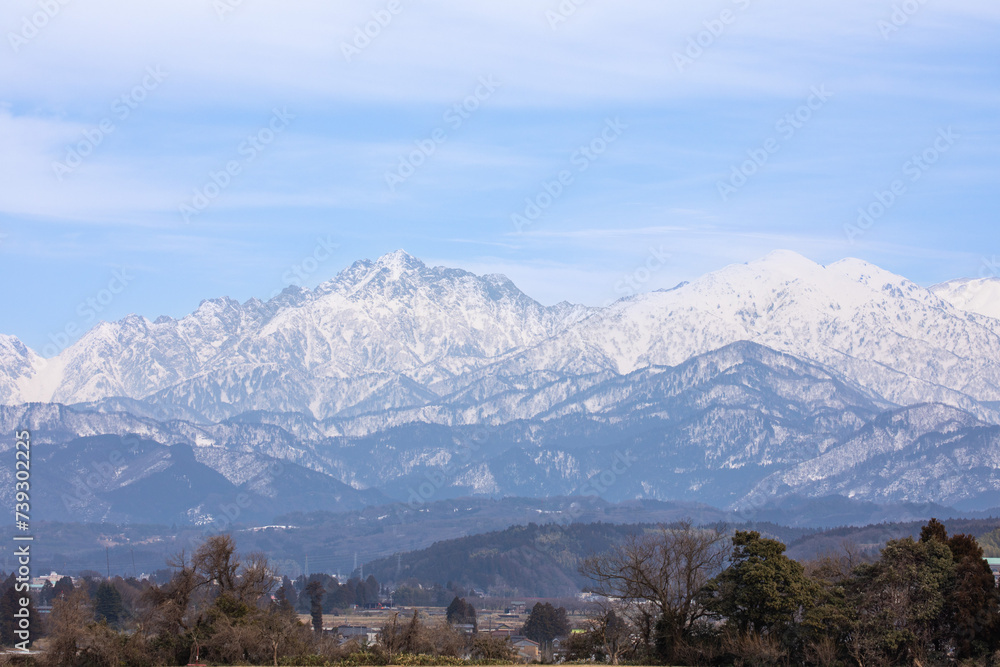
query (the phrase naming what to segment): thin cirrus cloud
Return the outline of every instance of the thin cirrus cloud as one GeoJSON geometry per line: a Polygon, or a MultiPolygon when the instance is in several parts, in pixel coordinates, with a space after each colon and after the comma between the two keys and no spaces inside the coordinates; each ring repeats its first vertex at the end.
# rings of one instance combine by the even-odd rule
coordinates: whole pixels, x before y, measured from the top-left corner
{"type": "MultiPolygon", "coordinates": [[[[891,9],[883,3],[860,0],[806,7],[792,2],[714,3],[710,5],[654,2],[589,3],[552,29],[545,14],[555,8],[527,0],[461,6],[453,2],[401,3],[403,9],[363,51],[347,60],[341,50],[383,3],[338,4],[307,2],[281,6],[243,3],[220,20],[209,3],[198,0],[155,0],[135,6],[106,1],[66,5],[36,36],[0,65],[0,77],[6,90],[29,99],[76,106],[80,100],[112,94],[149,64],[160,65],[185,82],[176,102],[196,105],[227,104],[269,95],[300,99],[372,99],[388,103],[449,99],[461,92],[461,82],[492,72],[517,82],[517,92],[503,102],[531,106],[601,100],[653,100],[693,94],[718,94],[721,84],[744,94],[794,92],[797,81],[817,61],[827,61],[834,46],[878,53],[889,43],[878,34],[877,21],[890,17],[891,9]],[[678,72],[672,57],[724,10],[732,12],[735,21],[686,72],[678,72]]],[[[988,3],[970,1],[923,7],[908,29],[934,40],[925,27],[979,19],[996,20],[998,11],[988,3]]],[[[2,12],[5,25],[16,25],[39,8],[33,1],[7,2],[2,12]]],[[[907,49],[905,29],[898,37],[900,49],[907,49]]]]}
{"type": "MultiPolygon", "coordinates": [[[[201,299],[225,292],[264,296],[273,290],[273,275],[329,234],[341,244],[340,254],[309,279],[316,283],[352,261],[400,248],[458,266],[509,269],[544,300],[593,301],[661,239],[676,249],[672,263],[657,274],[658,287],[786,246],[825,261],[851,254],[878,261],[925,283],[978,271],[977,253],[1000,253],[988,184],[995,181],[998,163],[996,34],[1000,5],[982,0],[922,4],[893,31],[882,34],[895,9],[889,0],[807,3],[779,0],[585,2],[565,18],[555,13],[570,3],[529,0],[472,3],[398,0],[401,8],[368,44],[345,56],[344,49],[388,0],[355,3],[152,0],[134,4],[96,0],[66,3],[34,36],[12,49],[9,32],[0,46],[0,233],[7,234],[0,253],[56,246],[79,259],[51,269],[47,286],[76,281],[101,284],[107,265],[132,262],[150,279],[137,282],[132,304],[149,300],[149,313],[182,315],[201,299]],[[876,224],[850,243],[843,227],[900,173],[904,162],[950,125],[964,137],[876,224]],[[801,107],[816,86],[827,86],[835,95],[730,197],[720,197],[718,186],[776,131],[776,123],[801,107]],[[296,118],[203,209],[186,221],[179,210],[234,158],[246,136],[259,132],[277,107],[296,118]],[[52,166],[109,116],[116,127],[72,174],[58,180],[52,166]],[[575,179],[518,235],[511,221],[564,169],[575,179]],[[629,128],[579,172],[572,156],[597,138],[605,121],[617,118],[629,128]],[[114,115],[113,104],[142,85],[151,67],[166,76],[124,120],[114,115]],[[448,110],[471,99],[485,78],[500,85],[456,126],[445,121],[448,110]],[[240,240],[206,267],[199,246],[215,248],[226,233],[240,240]],[[407,161],[420,161],[412,175],[390,188],[388,176],[407,161]],[[447,135],[428,156],[417,153],[437,128],[447,135]],[[168,289],[154,284],[174,274],[168,289]],[[89,241],[70,243],[76,230],[89,241]]],[[[15,32],[41,8],[36,0],[13,0],[0,6],[0,22],[15,32]]],[[[36,293],[7,296],[10,307],[60,298],[38,286],[36,293]]]]}

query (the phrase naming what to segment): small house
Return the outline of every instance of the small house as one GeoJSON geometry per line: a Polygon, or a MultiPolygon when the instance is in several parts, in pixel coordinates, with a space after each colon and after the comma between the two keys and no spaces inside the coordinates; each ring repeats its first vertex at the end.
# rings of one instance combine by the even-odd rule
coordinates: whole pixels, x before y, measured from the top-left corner
{"type": "Polygon", "coordinates": [[[376,643],[380,629],[366,626],[359,626],[341,625],[336,628],[337,635],[344,641],[356,640],[360,642],[365,642],[369,644],[376,643]]]}
{"type": "Polygon", "coordinates": [[[512,640],[512,645],[517,655],[518,659],[526,663],[539,661],[540,653],[539,644],[532,640],[523,637],[519,637],[512,640]]]}

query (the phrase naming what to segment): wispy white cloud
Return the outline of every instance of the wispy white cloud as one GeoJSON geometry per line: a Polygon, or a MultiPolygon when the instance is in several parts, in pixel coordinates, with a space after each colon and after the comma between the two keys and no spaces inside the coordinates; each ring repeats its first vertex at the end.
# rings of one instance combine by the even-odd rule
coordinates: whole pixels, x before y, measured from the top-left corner
{"type": "MultiPolygon", "coordinates": [[[[51,259],[52,279],[29,286],[34,302],[62,298],[52,285],[74,280],[91,265],[130,261],[165,283],[148,282],[149,311],[175,312],[219,292],[266,296],[274,287],[271,274],[311,247],[319,233],[342,240],[344,255],[324,267],[404,246],[431,261],[508,274],[530,294],[546,301],[604,302],[619,280],[662,243],[672,256],[647,286],[667,287],[728,263],[751,260],[775,248],[790,248],[822,262],[858,254],[923,281],[943,279],[977,265],[973,254],[1000,254],[992,194],[1000,152],[995,34],[1000,26],[1000,6],[993,0],[929,2],[886,40],[878,29],[894,6],[889,0],[804,3],[794,0],[587,2],[553,29],[548,12],[559,10],[557,0],[401,1],[402,11],[348,62],[341,49],[386,1],[268,3],[245,1],[221,18],[209,0],[71,1],[14,51],[8,34],[0,35],[0,231],[10,234],[0,253],[26,250],[51,259]],[[967,137],[894,210],[852,245],[842,227],[938,128],[952,123],[967,137]],[[256,131],[275,107],[288,107],[297,119],[190,225],[182,224],[177,207],[236,155],[246,134],[256,131]],[[520,235],[509,219],[592,138],[606,118],[621,115],[630,129],[520,235]],[[837,95],[732,198],[721,201],[716,185],[821,83],[837,95]],[[73,173],[59,181],[51,165],[110,113],[115,100],[141,83],[147,67],[160,67],[170,75],[73,173]],[[385,174],[442,124],[445,111],[468,96],[482,76],[494,76],[503,85],[394,192],[386,187],[385,174]],[[699,35],[706,46],[682,69],[674,61],[699,35]],[[736,18],[718,35],[704,36],[709,27],[728,8],[736,18]]],[[[0,5],[0,23],[15,32],[40,9],[37,0],[10,0],[0,5]]],[[[87,275],[99,285],[105,270],[87,275]]]]}
{"type": "MultiPolygon", "coordinates": [[[[836,50],[877,53],[887,48],[875,24],[891,13],[891,6],[870,0],[803,5],[792,0],[738,3],[666,3],[650,0],[621,3],[589,3],[553,31],[545,15],[558,4],[511,0],[500,3],[461,3],[445,0],[409,4],[349,63],[341,50],[385,3],[327,3],[314,0],[287,5],[243,3],[221,21],[205,0],[152,0],[134,5],[102,0],[81,4],[69,4],[15,54],[9,49],[0,64],[0,79],[7,94],[50,105],[78,104],[81,99],[101,102],[149,64],[163,65],[179,83],[166,105],[230,106],[237,99],[371,100],[406,103],[446,101],[463,94],[467,82],[486,72],[505,77],[511,88],[498,104],[533,107],[619,100],[659,100],[698,95],[796,94],[802,82],[836,50]],[[687,72],[679,72],[673,57],[726,8],[736,17],[687,72]]],[[[997,22],[997,9],[987,1],[960,0],[925,5],[903,33],[934,41],[937,28],[971,20],[997,22]]],[[[0,17],[4,25],[15,26],[39,9],[31,0],[5,2],[0,17]]]]}

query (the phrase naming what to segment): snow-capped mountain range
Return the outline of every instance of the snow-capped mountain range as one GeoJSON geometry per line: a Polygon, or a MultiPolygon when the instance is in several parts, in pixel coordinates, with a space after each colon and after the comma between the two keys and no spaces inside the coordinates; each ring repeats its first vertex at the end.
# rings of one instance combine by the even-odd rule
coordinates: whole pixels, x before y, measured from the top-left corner
{"type": "MultiPolygon", "coordinates": [[[[314,290],[289,288],[271,301],[212,299],[183,319],[130,317],[98,325],[54,358],[44,359],[11,335],[0,338],[0,419],[8,427],[33,424],[43,445],[66,448],[79,437],[136,434],[160,445],[189,444],[194,451],[175,465],[204,465],[239,487],[240,471],[282,460],[336,483],[405,500],[421,485],[432,485],[434,495],[597,493],[611,499],[642,497],[695,500],[733,507],[787,495],[837,494],[864,499],[972,504],[1000,495],[1000,435],[1000,279],[959,280],[926,289],[866,262],[849,258],[824,267],[790,251],[777,251],[757,261],[725,268],[674,288],[630,297],[603,308],[538,304],[504,277],[426,265],[401,250],[375,260],[357,262],[314,290]]],[[[109,500],[95,516],[119,516],[109,500]]],[[[144,479],[130,463],[127,485],[144,479]]],[[[212,512],[189,507],[198,518],[212,512]]],[[[161,471],[172,459],[156,458],[161,471]]],[[[256,488],[262,498],[275,489],[256,488]]]]}

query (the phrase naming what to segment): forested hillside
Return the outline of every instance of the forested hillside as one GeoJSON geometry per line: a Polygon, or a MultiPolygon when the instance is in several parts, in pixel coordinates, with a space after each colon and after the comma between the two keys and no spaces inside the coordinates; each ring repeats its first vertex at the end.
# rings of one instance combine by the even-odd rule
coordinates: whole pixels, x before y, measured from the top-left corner
{"type": "MultiPolygon", "coordinates": [[[[366,565],[364,571],[384,582],[454,585],[502,596],[557,597],[575,595],[589,583],[578,571],[580,562],[586,557],[605,552],[623,541],[628,536],[656,529],[653,524],[618,525],[603,523],[557,525],[532,525],[516,526],[504,530],[438,542],[426,549],[382,558],[366,565]]],[[[786,540],[792,540],[803,535],[806,531],[765,524],[753,526],[764,533],[786,540]]]]}

